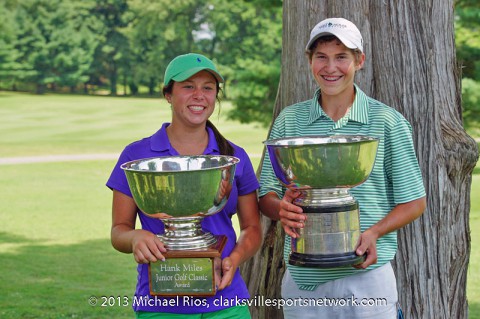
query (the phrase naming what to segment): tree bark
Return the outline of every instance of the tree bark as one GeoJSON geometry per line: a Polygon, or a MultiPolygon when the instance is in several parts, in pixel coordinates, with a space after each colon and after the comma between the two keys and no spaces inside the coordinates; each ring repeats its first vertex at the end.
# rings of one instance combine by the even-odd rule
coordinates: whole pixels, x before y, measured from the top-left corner
{"type": "MultiPolygon", "coordinates": [[[[369,95],[400,111],[412,125],[414,142],[427,193],[427,209],[422,217],[398,231],[399,249],[393,264],[396,272],[400,301],[407,318],[467,318],[466,280],[470,249],[469,223],[471,174],[478,158],[478,148],[474,140],[465,133],[462,122],[460,76],[455,56],[453,0],[350,1],[284,0],[282,71],[273,117],[277,116],[285,106],[310,98],[317,86],[311,76],[304,50],[310,31],[315,24],[327,17],[344,17],[355,23],[363,35],[366,58],[364,69],[357,74],[355,82],[369,95]]],[[[247,282],[252,297],[258,295],[268,298],[280,298],[280,287],[285,267],[282,257],[284,235],[279,224],[262,217],[265,240],[261,250],[242,269],[242,274],[247,282]]],[[[263,305],[251,306],[252,318],[283,318],[281,310],[263,305]]]]}

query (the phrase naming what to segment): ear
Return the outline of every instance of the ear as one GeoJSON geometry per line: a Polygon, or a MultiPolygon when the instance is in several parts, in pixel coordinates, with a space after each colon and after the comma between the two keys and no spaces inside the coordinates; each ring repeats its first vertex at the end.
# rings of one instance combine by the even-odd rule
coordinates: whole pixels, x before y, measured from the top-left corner
{"type": "Polygon", "coordinates": [[[363,68],[365,61],[365,55],[363,52],[360,57],[359,62],[355,67],[355,68],[357,71],[363,68]]]}
{"type": "Polygon", "coordinates": [[[171,94],[170,93],[166,93],[165,96],[165,98],[170,105],[171,103],[171,94]]]}

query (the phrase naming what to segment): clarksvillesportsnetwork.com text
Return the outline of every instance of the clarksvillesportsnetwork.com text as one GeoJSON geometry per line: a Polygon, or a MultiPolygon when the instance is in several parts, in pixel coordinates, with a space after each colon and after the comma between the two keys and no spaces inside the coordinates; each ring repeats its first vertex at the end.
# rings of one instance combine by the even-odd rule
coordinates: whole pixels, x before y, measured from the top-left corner
{"type": "MultiPolygon", "coordinates": [[[[387,306],[388,302],[386,298],[357,298],[353,296],[346,298],[331,298],[327,297],[319,298],[301,298],[303,297],[283,299],[285,298],[267,298],[257,294],[255,297],[249,299],[239,298],[226,298],[220,297],[213,299],[213,305],[217,307],[221,306],[226,307],[238,306],[269,307],[274,307],[278,309],[288,306],[303,306],[332,307],[361,306],[370,307],[387,306]]],[[[156,306],[160,307],[164,306],[203,307],[209,307],[208,299],[188,296],[179,296],[167,299],[161,298],[154,298],[147,296],[134,296],[132,300],[133,306],[156,306]]]]}

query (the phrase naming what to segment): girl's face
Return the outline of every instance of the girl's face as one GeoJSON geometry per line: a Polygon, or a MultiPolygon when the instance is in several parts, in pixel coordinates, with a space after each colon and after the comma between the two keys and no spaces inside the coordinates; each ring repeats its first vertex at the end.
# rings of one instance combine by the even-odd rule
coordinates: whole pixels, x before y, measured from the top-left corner
{"type": "Polygon", "coordinates": [[[215,77],[207,71],[200,71],[185,81],[179,82],[174,82],[171,93],[166,93],[166,98],[172,107],[172,122],[177,122],[187,126],[191,126],[204,125],[214,110],[217,94],[217,85],[215,77]]]}
{"type": "Polygon", "coordinates": [[[310,60],[310,66],[313,76],[320,87],[322,95],[339,96],[343,93],[350,93],[353,88],[354,78],[355,72],[363,66],[366,56],[362,53],[359,59],[356,59],[354,53],[339,40],[334,40],[318,44],[314,50],[310,60]]]}

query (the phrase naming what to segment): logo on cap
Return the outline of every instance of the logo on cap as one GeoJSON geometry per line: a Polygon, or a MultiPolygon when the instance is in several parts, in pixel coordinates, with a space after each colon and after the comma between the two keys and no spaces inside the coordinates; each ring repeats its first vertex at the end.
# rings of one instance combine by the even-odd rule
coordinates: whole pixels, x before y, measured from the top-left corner
{"type": "Polygon", "coordinates": [[[343,29],[347,28],[347,25],[339,23],[335,23],[329,22],[327,23],[320,26],[319,25],[319,29],[330,28],[343,28],[343,29]]]}

